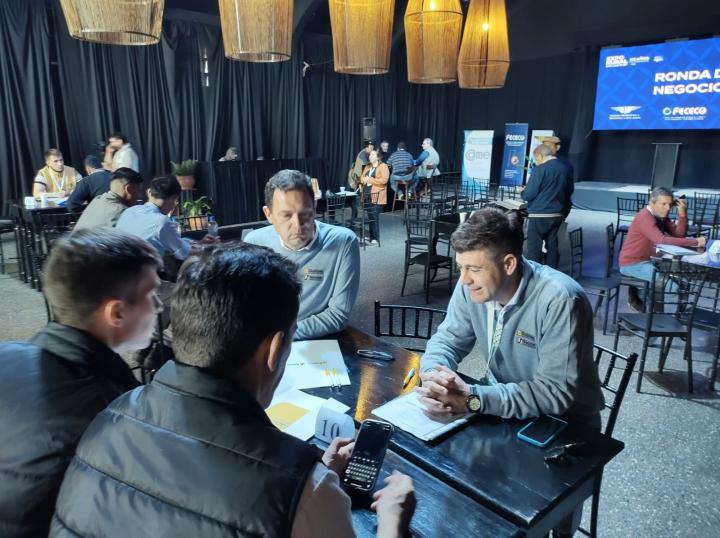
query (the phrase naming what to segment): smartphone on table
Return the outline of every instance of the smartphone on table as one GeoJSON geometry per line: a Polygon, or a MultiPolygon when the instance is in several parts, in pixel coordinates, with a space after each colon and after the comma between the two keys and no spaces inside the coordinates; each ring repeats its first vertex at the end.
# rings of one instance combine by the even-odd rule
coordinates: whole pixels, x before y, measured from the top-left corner
{"type": "Polygon", "coordinates": [[[342,479],[342,483],[350,489],[365,493],[373,490],[382,465],[389,441],[393,431],[393,426],[385,422],[367,419],[363,421],[355,441],[353,452],[342,479]]]}
{"type": "Polygon", "coordinates": [[[552,415],[542,415],[529,423],[517,432],[517,437],[522,440],[539,447],[545,447],[567,426],[567,422],[552,415]]]}

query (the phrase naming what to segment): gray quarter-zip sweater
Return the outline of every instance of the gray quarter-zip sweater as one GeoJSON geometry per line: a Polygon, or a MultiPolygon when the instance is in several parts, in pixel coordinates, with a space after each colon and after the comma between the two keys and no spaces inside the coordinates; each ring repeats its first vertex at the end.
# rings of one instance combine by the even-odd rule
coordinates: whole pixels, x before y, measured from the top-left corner
{"type": "Polygon", "coordinates": [[[490,370],[498,383],[494,385],[476,385],[471,388],[481,399],[481,413],[519,419],[548,414],[566,415],[570,418],[596,427],[600,425],[599,411],[604,407],[597,368],[593,360],[593,316],[590,304],[583,290],[573,279],[558,271],[522,258],[522,281],[513,299],[502,309],[491,303],[494,314],[489,316],[488,305],[472,302],[467,288],[458,282],[448,307],[447,316],[429,342],[421,364],[422,372],[431,369],[434,364],[441,364],[455,370],[477,343],[482,356],[487,358],[493,327],[488,331],[489,318],[494,317],[495,323],[502,323],[502,332],[497,349],[490,363],[490,370]]]}

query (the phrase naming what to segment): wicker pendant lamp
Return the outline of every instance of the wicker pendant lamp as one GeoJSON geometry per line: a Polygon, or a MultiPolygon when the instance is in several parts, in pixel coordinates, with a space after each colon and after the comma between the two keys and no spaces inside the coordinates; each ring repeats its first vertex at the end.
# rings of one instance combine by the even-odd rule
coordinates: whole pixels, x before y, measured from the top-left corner
{"type": "Polygon", "coordinates": [[[252,62],[275,62],[287,60],[291,57],[293,14],[293,0],[219,0],[219,8],[225,56],[230,59],[252,62]]]}
{"type": "Polygon", "coordinates": [[[158,43],[160,38],[164,5],[164,0],[124,0],[120,2],[109,0],[60,0],[61,5],[71,36],[77,39],[99,43],[123,45],[148,45],[158,43]]]}
{"type": "Polygon", "coordinates": [[[409,0],[404,19],[407,52],[408,80],[413,83],[435,84],[455,81],[457,76],[457,60],[462,28],[462,13],[459,0],[409,0]]]}
{"type": "Polygon", "coordinates": [[[459,87],[464,88],[484,89],[499,88],[504,86],[510,62],[505,0],[471,0],[466,23],[458,61],[458,67],[459,87]]]}
{"type": "Polygon", "coordinates": [[[329,8],[333,40],[334,70],[340,73],[370,75],[387,73],[389,68],[395,0],[329,0],[329,8]]]}

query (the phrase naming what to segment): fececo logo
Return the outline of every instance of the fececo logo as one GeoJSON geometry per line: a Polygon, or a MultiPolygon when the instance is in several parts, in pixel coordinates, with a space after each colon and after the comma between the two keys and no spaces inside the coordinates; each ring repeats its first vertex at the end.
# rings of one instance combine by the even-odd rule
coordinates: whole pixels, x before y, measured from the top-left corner
{"type": "Polygon", "coordinates": [[[508,141],[516,141],[520,142],[524,140],[525,140],[525,135],[517,135],[507,134],[505,140],[508,141]]]}
{"type": "Polygon", "coordinates": [[[707,114],[707,107],[701,106],[699,107],[664,107],[662,111],[664,116],[698,116],[707,114]]]}

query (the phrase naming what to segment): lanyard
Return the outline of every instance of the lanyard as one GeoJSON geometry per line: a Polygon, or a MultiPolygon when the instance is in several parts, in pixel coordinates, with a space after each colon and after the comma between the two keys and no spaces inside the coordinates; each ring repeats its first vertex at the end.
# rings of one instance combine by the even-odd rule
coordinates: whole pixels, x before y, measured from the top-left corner
{"type": "Polygon", "coordinates": [[[51,170],[50,173],[50,177],[53,182],[56,189],[58,193],[63,190],[64,186],[65,178],[65,170],[63,169],[61,180],[59,185],[54,175],[51,170]]]}
{"type": "Polygon", "coordinates": [[[488,352],[486,370],[481,380],[481,384],[495,385],[497,381],[491,371],[490,368],[492,361],[500,343],[503,329],[503,315],[496,323],[495,314],[495,305],[489,302],[485,303],[487,311],[487,342],[488,352]]]}

